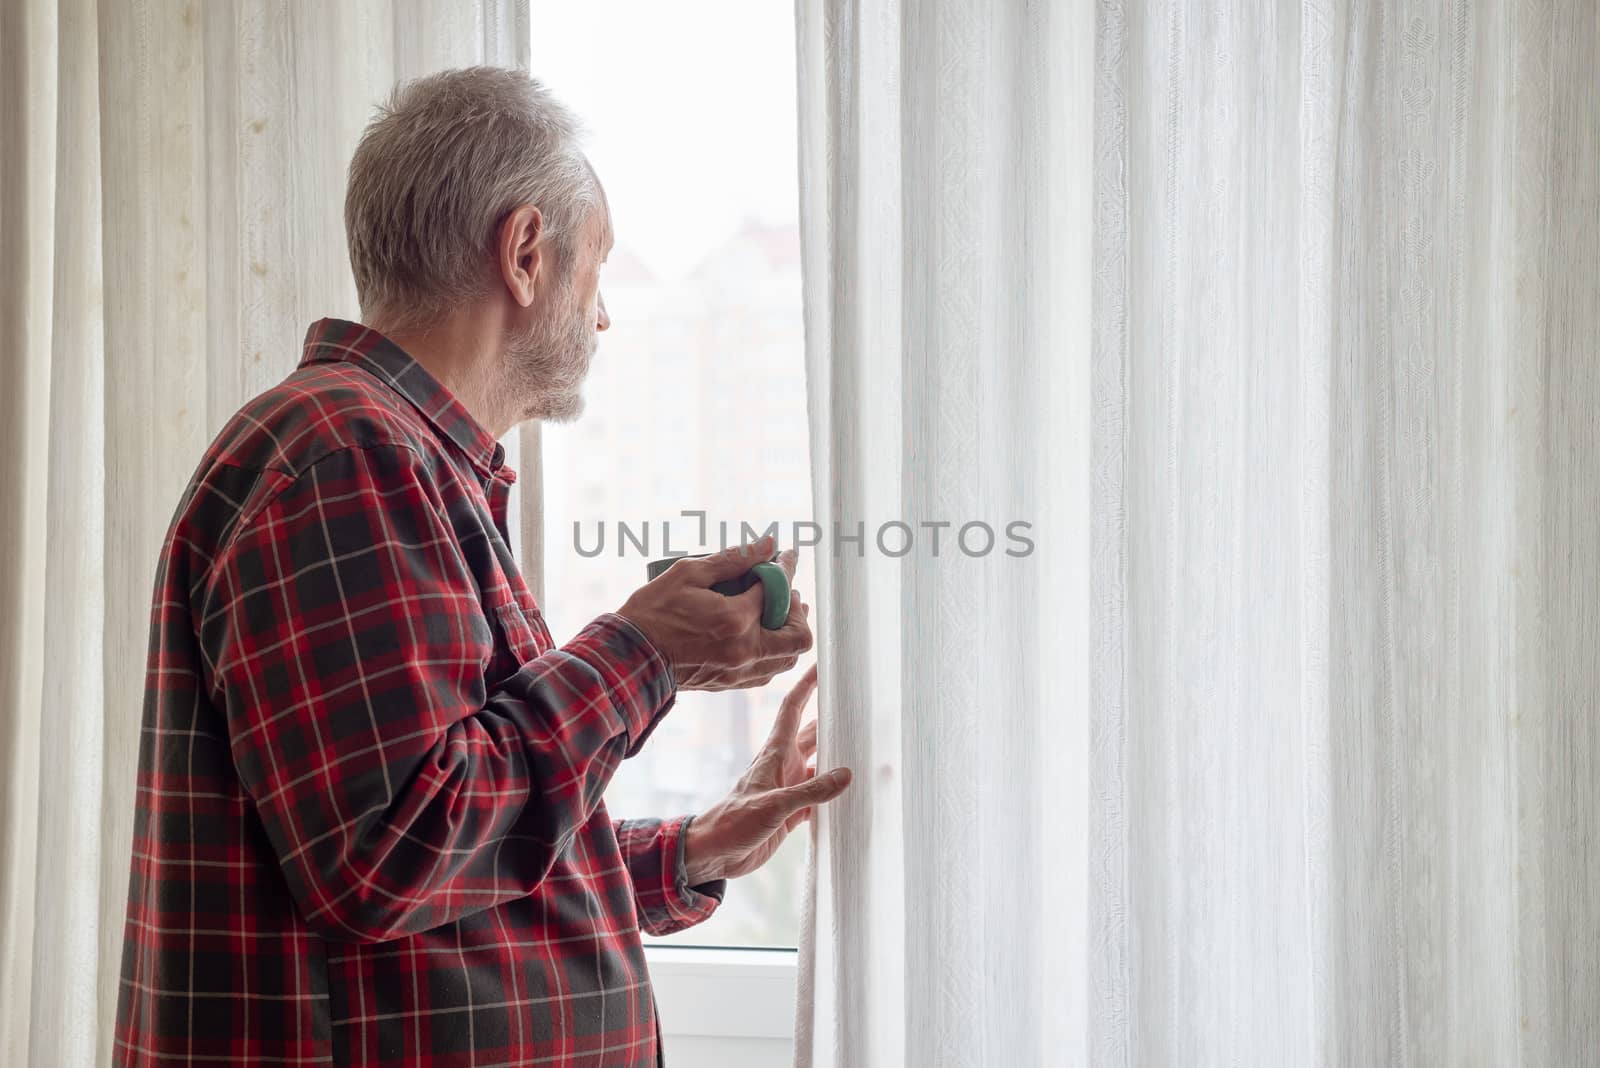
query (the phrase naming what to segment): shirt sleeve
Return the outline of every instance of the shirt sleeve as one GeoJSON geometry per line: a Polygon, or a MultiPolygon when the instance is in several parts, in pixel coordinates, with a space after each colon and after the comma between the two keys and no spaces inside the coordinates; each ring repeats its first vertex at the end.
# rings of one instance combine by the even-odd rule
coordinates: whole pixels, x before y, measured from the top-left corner
{"type": "Polygon", "coordinates": [[[199,636],[212,668],[213,699],[225,712],[235,764],[307,925],[326,938],[345,941],[383,941],[429,929],[531,892],[594,811],[618,763],[674,703],[673,682],[665,661],[637,630],[614,613],[600,616],[567,645],[536,657],[491,691],[483,676],[495,643],[476,585],[424,461],[408,448],[389,446],[338,451],[305,471],[239,532],[213,568],[199,636]]]}
{"type": "Polygon", "coordinates": [[[688,884],[685,852],[687,829],[692,817],[685,816],[667,820],[648,819],[615,821],[616,834],[633,887],[635,901],[642,928],[648,935],[661,936],[680,931],[704,921],[714,913],[725,896],[726,880],[716,880],[695,886],[688,884]]]}

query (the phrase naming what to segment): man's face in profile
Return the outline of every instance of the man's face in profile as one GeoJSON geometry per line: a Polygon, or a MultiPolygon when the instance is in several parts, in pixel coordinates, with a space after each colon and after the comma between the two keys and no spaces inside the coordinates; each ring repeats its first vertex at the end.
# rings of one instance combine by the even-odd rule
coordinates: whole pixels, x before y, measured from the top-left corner
{"type": "Polygon", "coordinates": [[[599,289],[599,271],[613,241],[608,205],[602,196],[583,221],[566,262],[552,262],[557,275],[544,300],[531,307],[526,325],[509,339],[506,356],[509,383],[518,396],[526,398],[521,417],[567,423],[581,415],[584,404],[581,388],[598,345],[598,332],[607,329],[610,323],[599,289]]]}

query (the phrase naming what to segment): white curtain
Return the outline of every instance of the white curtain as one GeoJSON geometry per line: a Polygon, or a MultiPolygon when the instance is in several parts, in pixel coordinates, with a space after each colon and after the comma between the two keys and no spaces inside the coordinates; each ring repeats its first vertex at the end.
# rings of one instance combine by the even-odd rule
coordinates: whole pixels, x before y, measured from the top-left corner
{"type": "Polygon", "coordinates": [[[1600,142],[1600,7],[1585,0],[1390,0],[1070,2],[798,0],[808,367],[819,522],[867,523],[867,547],[825,537],[818,564],[824,762],[855,766],[858,785],[817,823],[796,1054],[801,1065],[1589,1064],[1600,1049],[1600,142]],[[913,553],[893,559],[872,542],[881,522],[1033,520],[1032,557],[964,556],[919,528],[913,553]]]}
{"type": "Polygon", "coordinates": [[[159,544],[183,486],[211,436],[242,402],[292,371],[307,324],[324,315],[358,316],[341,227],[345,167],[360,131],[395,81],[453,65],[526,62],[527,0],[366,0],[335,4],[258,0],[230,3],[8,0],[0,13],[0,317],[6,378],[0,399],[0,703],[0,1064],[70,1067],[109,1062],[125,905],[150,596],[159,544]]]}

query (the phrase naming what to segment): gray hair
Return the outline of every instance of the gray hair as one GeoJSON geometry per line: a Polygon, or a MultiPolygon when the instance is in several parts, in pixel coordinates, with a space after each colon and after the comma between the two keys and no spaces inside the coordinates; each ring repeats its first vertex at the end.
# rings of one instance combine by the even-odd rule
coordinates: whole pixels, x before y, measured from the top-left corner
{"type": "Polygon", "coordinates": [[[350,165],[344,216],[350,257],[363,317],[391,325],[420,323],[483,291],[488,260],[499,224],[510,210],[527,203],[539,207],[559,275],[569,270],[578,227],[597,200],[597,182],[579,146],[581,128],[575,116],[527,73],[494,67],[475,67],[441,72],[400,85],[363,134],[350,165]]]}

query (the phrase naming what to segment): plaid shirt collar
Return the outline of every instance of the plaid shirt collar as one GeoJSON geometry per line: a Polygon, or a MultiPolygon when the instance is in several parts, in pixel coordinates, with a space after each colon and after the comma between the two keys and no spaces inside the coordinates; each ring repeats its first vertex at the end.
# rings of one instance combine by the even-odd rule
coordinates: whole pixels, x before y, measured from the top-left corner
{"type": "Polygon", "coordinates": [[[444,439],[454,443],[483,475],[510,479],[513,475],[504,465],[504,448],[475,420],[455,396],[392,340],[365,325],[334,318],[325,318],[313,323],[307,332],[300,367],[327,362],[347,362],[363,368],[409,401],[444,439]]]}

